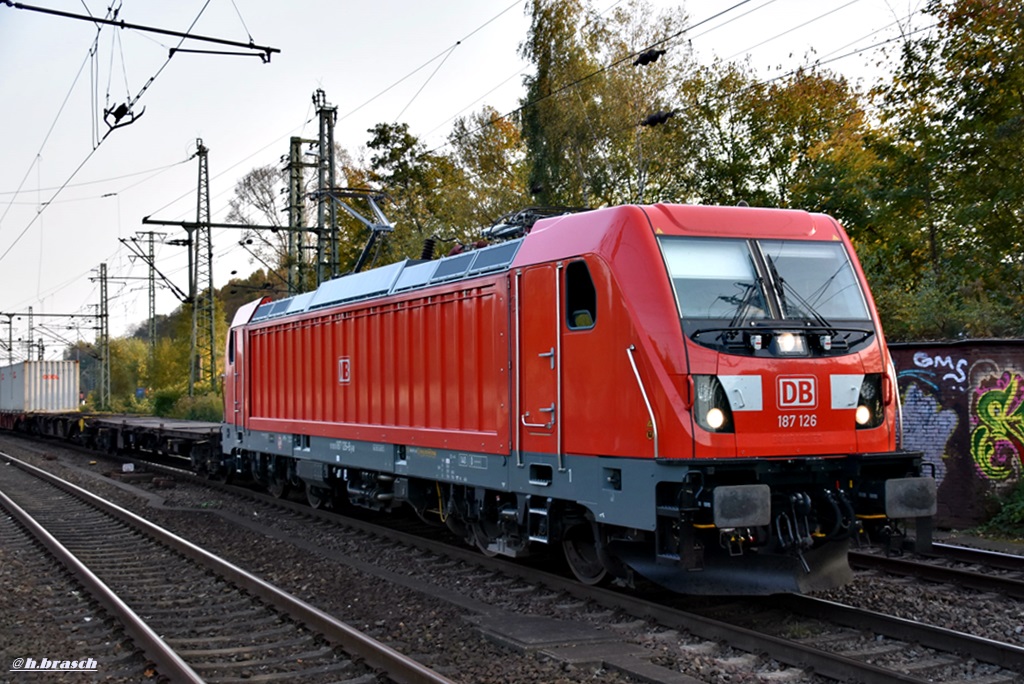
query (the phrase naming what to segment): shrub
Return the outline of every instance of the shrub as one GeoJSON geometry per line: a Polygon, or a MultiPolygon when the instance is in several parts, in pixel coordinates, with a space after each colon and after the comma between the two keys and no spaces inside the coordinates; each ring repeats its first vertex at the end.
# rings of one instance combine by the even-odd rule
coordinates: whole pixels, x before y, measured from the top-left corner
{"type": "Polygon", "coordinates": [[[1021,480],[1013,489],[1006,492],[1000,499],[1000,507],[998,512],[988,521],[979,527],[979,531],[1003,537],[1018,538],[1024,536],[1024,480],[1021,480]]]}
{"type": "Polygon", "coordinates": [[[183,392],[181,390],[166,388],[155,391],[153,394],[152,401],[152,409],[154,415],[162,417],[180,417],[172,415],[176,404],[182,397],[183,392]]]}
{"type": "Polygon", "coordinates": [[[223,398],[214,392],[202,395],[190,397],[184,396],[177,400],[169,417],[210,422],[221,422],[223,418],[223,398]]]}

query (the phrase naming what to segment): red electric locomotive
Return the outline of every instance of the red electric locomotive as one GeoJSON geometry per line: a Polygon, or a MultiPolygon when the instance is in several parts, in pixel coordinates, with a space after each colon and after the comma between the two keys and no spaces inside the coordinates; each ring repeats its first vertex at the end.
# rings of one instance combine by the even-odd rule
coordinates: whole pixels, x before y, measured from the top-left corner
{"type": "MultiPolygon", "coordinates": [[[[848,238],[835,219],[799,211],[739,207],[623,206],[543,218],[511,239],[437,260],[402,262],[325,282],[318,290],[275,302],[258,300],[238,310],[228,336],[222,461],[210,465],[250,475],[279,494],[289,485],[304,486],[313,506],[334,499],[381,510],[407,503],[425,520],[445,524],[486,553],[522,556],[537,544],[561,546],[576,576],[586,583],[638,573],[683,593],[748,594],[825,589],[849,580],[846,549],[866,521],[931,517],[936,506],[934,479],[921,475],[921,454],[900,450],[895,376],[870,294],[848,238]]],[[[505,225],[490,234],[515,233],[505,225]]]]}

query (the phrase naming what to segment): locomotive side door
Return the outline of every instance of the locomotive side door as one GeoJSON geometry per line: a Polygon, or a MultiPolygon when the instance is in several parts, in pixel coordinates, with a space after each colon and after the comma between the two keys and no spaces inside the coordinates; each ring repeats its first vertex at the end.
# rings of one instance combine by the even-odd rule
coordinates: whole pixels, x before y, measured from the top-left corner
{"type": "Polygon", "coordinates": [[[224,386],[225,408],[224,421],[232,425],[242,427],[244,422],[244,363],[245,359],[244,348],[244,328],[231,328],[228,334],[228,357],[226,365],[226,374],[224,386]]]}
{"type": "Polygon", "coordinates": [[[559,280],[561,265],[546,264],[528,268],[516,273],[516,345],[518,350],[516,440],[520,454],[532,452],[559,454],[561,445],[561,349],[559,280]]]}

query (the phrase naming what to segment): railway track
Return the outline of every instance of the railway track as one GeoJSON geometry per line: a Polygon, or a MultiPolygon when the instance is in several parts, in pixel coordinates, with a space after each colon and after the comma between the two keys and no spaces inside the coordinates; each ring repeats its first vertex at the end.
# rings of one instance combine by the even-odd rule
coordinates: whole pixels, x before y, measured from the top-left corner
{"type": "Polygon", "coordinates": [[[0,505],[43,544],[123,626],[139,648],[155,663],[158,674],[176,682],[231,682],[258,677],[260,681],[334,682],[344,680],[376,681],[381,675],[394,682],[452,684],[450,680],[256,577],[129,512],[33,466],[0,453],[6,467],[0,468],[0,505]]]}
{"type": "MultiPolygon", "coordinates": [[[[125,682],[134,684],[147,679],[152,664],[138,649],[119,623],[105,617],[105,609],[81,589],[81,585],[61,566],[55,563],[37,539],[8,515],[0,515],[0,583],[4,588],[4,600],[9,603],[20,603],[34,608],[17,620],[4,621],[4,638],[0,639],[0,651],[10,656],[12,661],[4,663],[4,669],[29,668],[28,659],[38,659],[37,665],[42,668],[41,656],[56,660],[69,657],[103,653],[103,678],[106,683],[125,682]]],[[[90,663],[81,667],[89,670],[90,663]]]]}
{"type": "Polygon", "coordinates": [[[967,588],[983,592],[994,592],[1017,599],[1024,599],[1024,556],[989,551],[945,544],[934,544],[932,554],[916,554],[906,557],[895,557],[881,553],[850,552],[849,557],[853,567],[967,588]]]}
{"type": "MultiPolygon", "coordinates": [[[[261,529],[259,521],[274,520],[284,525],[282,536],[301,547],[315,548],[333,561],[356,564],[364,572],[377,572],[383,581],[405,583],[418,591],[433,592],[463,609],[480,614],[471,620],[487,638],[526,653],[536,653],[577,666],[590,665],[652,682],[693,682],[714,680],[687,677],[688,660],[707,657],[728,667],[751,667],[767,653],[787,671],[787,681],[926,682],[966,679],[987,684],[1006,684],[1019,680],[1024,670],[1023,650],[1015,646],[838,604],[791,596],[773,600],[716,603],[711,605],[656,593],[648,596],[588,587],[536,568],[483,557],[477,551],[325,512],[296,503],[197,479],[197,484],[241,494],[249,502],[238,506],[225,499],[220,513],[253,530],[261,529]],[[441,574],[412,578],[369,567],[352,549],[379,548],[377,562],[406,559],[441,574]],[[475,594],[521,598],[518,608],[534,615],[514,615],[472,599],[475,594]],[[349,540],[336,556],[320,542],[326,529],[341,530],[331,535],[349,540]],[[597,606],[598,618],[577,615],[580,606],[597,606]],[[662,652],[679,635],[678,651],[662,652]],[[247,517],[230,513],[236,507],[247,512],[247,517]],[[609,625],[610,614],[626,616],[609,625]],[[634,634],[608,642],[609,630],[614,636],[634,634]],[[305,534],[317,544],[302,541],[305,534]]],[[[179,506],[189,497],[175,494],[171,497],[179,506]]]]}
{"type": "MultiPolygon", "coordinates": [[[[653,619],[662,627],[681,630],[706,640],[719,641],[752,653],[767,653],[793,667],[809,670],[837,681],[882,682],[921,682],[936,681],[927,672],[932,668],[957,669],[958,664],[973,659],[987,664],[988,673],[977,680],[1001,684],[1018,681],[1024,670],[1024,648],[951,630],[811,597],[790,595],[748,600],[740,606],[739,619],[717,620],[686,608],[688,600],[673,596],[660,596],[645,602],[634,594],[583,586],[570,579],[498,559],[485,559],[472,550],[423,539],[421,534],[404,532],[389,524],[390,534],[429,553],[442,554],[498,572],[571,595],[577,600],[588,601],[623,611],[638,618],[653,619]],[[767,623],[789,624],[795,614],[817,621],[816,630],[828,624],[870,633],[867,646],[847,648],[849,641],[857,641],[842,629],[827,630],[817,638],[793,639],[778,635],[773,629],[752,628],[748,625],[766,622],[755,615],[760,612],[778,616],[767,623]],[[887,655],[888,665],[877,664],[879,654],[887,655]],[[924,656],[915,648],[918,644],[931,652],[924,656]],[[884,639],[884,648],[873,645],[884,639]]],[[[294,513],[307,510],[294,501],[277,500],[270,503],[294,513]]],[[[354,525],[380,535],[377,524],[346,520],[345,525],[354,525]]],[[[976,563],[997,556],[961,553],[961,557],[972,557],[976,563]]],[[[1004,565],[1015,561],[1003,558],[1004,565]]]]}

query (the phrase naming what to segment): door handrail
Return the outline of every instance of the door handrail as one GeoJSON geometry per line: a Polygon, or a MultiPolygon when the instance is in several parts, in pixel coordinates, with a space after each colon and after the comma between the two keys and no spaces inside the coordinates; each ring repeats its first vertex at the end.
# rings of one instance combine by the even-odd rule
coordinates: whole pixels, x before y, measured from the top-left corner
{"type": "Polygon", "coordinates": [[[659,456],[659,439],[656,419],[643,382],[640,375],[634,356],[635,345],[631,344],[626,349],[627,354],[635,377],[637,382],[651,422],[653,435],[654,457],[657,460],[659,456]]]}

